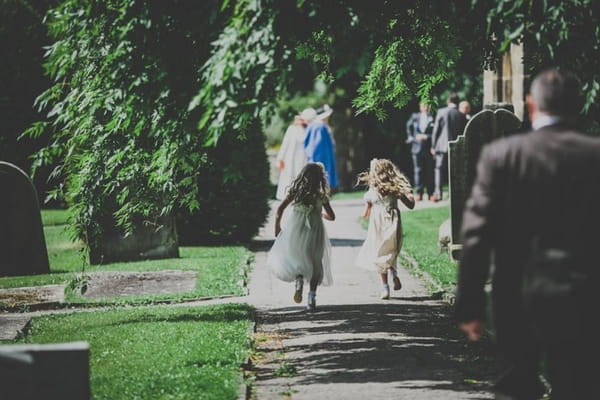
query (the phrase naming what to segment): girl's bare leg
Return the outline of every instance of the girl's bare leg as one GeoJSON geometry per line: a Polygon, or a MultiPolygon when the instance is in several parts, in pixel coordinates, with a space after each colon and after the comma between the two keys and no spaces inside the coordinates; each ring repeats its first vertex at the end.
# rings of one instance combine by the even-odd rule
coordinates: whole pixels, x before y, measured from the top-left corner
{"type": "Polygon", "coordinates": [[[381,280],[383,285],[383,287],[380,298],[385,300],[389,299],[390,295],[390,292],[388,282],[388,272],[387,270],[384,272],[380,273],[381,280]]]}
{"type": "Polygon", "coordinates": [[[397,272],[396,268],[390,268],[391,271],[393,276],[393,286],[394,290],[400,290],[402,286],[401,282],[397,274],[397,272]]]}
{"type": "Polygon", "coordinates": [[[310,284],[310,289],[308,293],[308,297],[307,310],[312,311],[316,310],[316,292],[318,285],[318,280],[311,279],[310,284]]]}
{"type": "Polygon", "coordinates": [[[295,303],[300,303],[302,302],[303,284],[303,275],[299,275],[296,277],[294,299],[295,303]]]}

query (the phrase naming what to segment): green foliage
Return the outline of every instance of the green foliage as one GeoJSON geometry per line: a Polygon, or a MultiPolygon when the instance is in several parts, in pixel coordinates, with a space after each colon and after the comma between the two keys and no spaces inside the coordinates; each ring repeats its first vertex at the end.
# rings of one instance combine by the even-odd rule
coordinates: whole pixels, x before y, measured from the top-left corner
{"type": "Polygon", "coordinates": [[[253,311],[248,305],[231,304],[222,306],[202,307],[185,307],[150,309],[135,309],[41,317],[35,318],[32,322],[30,333],[21,341],[29,343],[50,343],[70,341],[87,341],[90,345],[90,383],[94,399],[198,399],[215,400],[236,398],[240,383],[239,369],[250,352],[248,334],[253,311]]]}
{"type": "Polygon", "coordinates": [[[202,86],[187,108],[193,110],[202,105],[203,111],[198,123],[198,129],[206,131],[205,144],[210,145],[216,144],[224,133],[235,134],[240,137],[255,134],[256,122],[263,113],[263,108],[271,106],[271,103],[264,103],[262,99],[272,99],[280,87],[282,71],[277,69],[286,61],[290,51],[281,51],[279,44],[271,26],[278,11],[270,10],[259,0],[240,0],[236,5],[234,13],[219,37],[213,44],[213,53],[203,67],[202,86]]]}
{"type": "MultiPolygon", "coordinates": [[[[48,26],[55,43],[48,47],[46,69],[55,84],[38,98],[38,106],[49,111],[50,121],[34,124],[26,133],[34,138],[48,131],[52,133],[52,142],[37,155],[36,167],[57,159],[60,164],[52,174],[65,182],[52,193],[57,197],[65,197],[70,207],[75,237],[92,247],[110,227],[116,226],[129,235],[142,220],[152,223],[176,210],[194,211],[201,207],[200,198],[208,196],[219,187],[245,178],[244,171],[212,159],[215,154],[228,153],[228,148],[211,149],[226,129],[232,137],[229,146],[249,148],[251,144],[262,150],[262,133],[255,123],[258,111],[242,115],[240,124],[219,126],[221,122],[229,123],[240,110],[253,108],[256,102],[253,98],[259,85],[256,81],[245,99],[237,99],[235,107],[229,99],[220,104],[217,97],[207,99],[201,107],[188,107],[198,83],[204,89],[218,86],[211,79],[225,79],[211,75],[211,64],[204,65],[209,57],[211,46],[232,8],[215,0],[191,4],[179,2],[146,2],[135,0],[115,0],[91,3],[81,0],[65,0],[48,14],[48,26]],[[216,166],[224,169],[221,181],[212,181],[213,186],[199,186],[201,173],[216,166]],[[215,110],[217,116],[206,126],[196,122],[215,110]],[[235,112],[228,113],[223,107],[233,107],[235,112]]],[[[269,178],[254,171],[252,184],[259,188],[249,193],[265,208],[267,196],[259,187],[269,178]]],[[[249,218],[253,226],[243,226],[246,231],[256,231],[264,216],[257,205],[256,218],[249,218]]],[[[240,75],[240,70],[232,71],[225,63],[217,62],[213,68],[224,68],[225,78],[240,75]]],[[[250,46],[259,45],[263,39],[260,34],[247,29],[254,39],[250,46]]],[[[246,59],[246,65],[252,66],[270,57],[246,59]]],[[[257,171],[262,171],[260,164],[266,157],[254,157],[257,171]]],[[[237,191],[237,196],[243,201],[246,192],[237,191]]],[[[223,38],[215,42],[222,44],[229,39],[223,38]]],[[[216,89],[209,95],[221,96],[216,89]]],[[[222,52],[224,59],[231,57],[222,52]]],[[[253,68],[266,68],[263,64],[253,68]]]]}
{"type": "Polygon", "coordinates": [[[406,16],[401,19],[394,19],[390,21],[391,31],[400,30],[390,34],[394,39],[389,43],[381,45],[377,50],[370,70],[358,91],[359,95],[353,102],[359,113],[367,111],[374,112],[381,120],[386,117],[383,106],[389,102],[396,108],[404,107],[415,95],[419,99],[430,101],[433,87],[447,79],[461,53],[456,37],[452,35],[452,28],[448,22],[439,18],[429,17],[425,20],[416,13],[409,9],[406,16]],[[414,56],[408,58],[409,53],[414,56]]]}
{"type": "Polygon", "coordinates": [[[210,162],[198,173],[198,187],[213,189],[200,191],[198,197],[200,208],[192,213],[180,209],[177,222],[179,241],[185,245],[195,245],[205,243],[242,243],[251,240],[265,220],[270,208],[265,200],[270,196],[269,169],[264,148],[264,135],[258,135],[259,128],[256,124],[250,129],[254,132],[241,142],[231,135],[223,135],[218,146],[208,150],[210,162]]]}
{"type": "Polygon", "coordinates": [[[600,89],[600,12],[594,0],[581,0],[571,1],[549,0],[540,1],[528,0],[504,0],[492,2],[482,0],[477,2],[488,7],[487,18],[487,29],[489,34],[494,35],[495,39],[492,44],[496,52],[496,59],[512,43],[524,43],[525,53],[525,64],[527,71],[533,74],[544,68],[559,66],[573,71],[581,80],[586,97],[583,111],[588,116],[588,123],[600,121],[600,107],[599,103],[600,89]]]}
{"type": "MultiPolygon", "coordinates": [[[[170,212],[175,205],[182,204],[194,208],[197,189],[189,182],[203,162],[197,143],[197,134],[186,123],[190,118],[183,106],[185,100],[178,91],[182,85],[181,75],[189,76],[189,70],[200,62],[197,55],[190,54],[186,64],[164,45],[177,39],[184,49],[193,47],[196,21],[174,20],[167,7],[153,6],[136,1],[92,2],[68,0],[52,10],[48,17],[50,33],[57,41],[48,48],[46,69],[56,84],[38,98],[39,107],[50,109],[48,116],[52,118],[52,143],[39,154],[40,163],[46,158],[59,159],[61,163],[54,174],[65,178],[64,194],[72,208],[76,236],[88,244],[102,234],[102,223],[115,224],[128,232],[132,231],[134,218],[140,216],[150,219],[170,212]]],[[[34,137],[41,128],[34,125],[28,133],[34,137]]]]}

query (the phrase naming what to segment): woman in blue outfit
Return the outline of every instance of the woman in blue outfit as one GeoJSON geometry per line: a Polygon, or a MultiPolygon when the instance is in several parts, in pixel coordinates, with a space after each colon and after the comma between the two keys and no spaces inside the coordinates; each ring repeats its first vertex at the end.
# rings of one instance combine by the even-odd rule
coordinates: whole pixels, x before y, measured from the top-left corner
{"type": "Polygon", "coordinates": [[[329,118],[333,111],[326,103],[325,105],[316,110],[317,115],[314,121],[310,123],[307,127],[306,137],[304,142],[304,146],[308,162],[319,162],[323,164],[327,174],[327,178],[330,189],[335,189],[338,185],[335,161],[334,143],[331,130],[327,123],[329,118]]]}

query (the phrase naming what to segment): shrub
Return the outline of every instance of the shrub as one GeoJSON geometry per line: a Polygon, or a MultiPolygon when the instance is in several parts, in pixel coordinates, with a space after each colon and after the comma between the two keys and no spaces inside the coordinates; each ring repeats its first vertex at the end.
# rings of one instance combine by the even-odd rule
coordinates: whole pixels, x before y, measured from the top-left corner
{"type": "Polygon", "coordinates": [[[270,196],[269,171],[264,145],[264,138],[259,125],[255,124],[255,130],[248,135],[245,140],[238,140],[228,135],[223,136],[220,145],[209,150],[209,164],[199,172],[198,181],[198,209],[192,212],[183,208],[179,212],[177,223],[180,243],[187,245],[220,242],[244,242],[250,240],[264,221],[269,210],[266,200],[270,196]],[[205,191],[204,188],[213,188],[205,191]]]}

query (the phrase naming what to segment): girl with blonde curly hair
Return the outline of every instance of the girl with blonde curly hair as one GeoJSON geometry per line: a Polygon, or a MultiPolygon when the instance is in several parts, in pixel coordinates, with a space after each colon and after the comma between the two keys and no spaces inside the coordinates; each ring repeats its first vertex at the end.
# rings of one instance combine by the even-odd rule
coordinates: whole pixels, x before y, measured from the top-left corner
{"type": "Polygon", "coordinates": [[[381,277],[383,288],[380,298],[388,300],[390,296],[390,290],[388,282],[388,274],[393,275],[394,290],[401,290],[401,284],[396,268],[397,259],[402,245],[402,229],[398,199],[410,209],[414,208],[415,200],[412,194],[412,189],[408,180],[389,159],[373,159],[370,164],[370,170],[358,175],[358,184],[362,183],[368,185],[369,189],[364,196],[365,206],[362,218],[369,218],[367,237],[361,248],[356,262],[357,266],[378,271],[381,277]]]}
{"type": "Polygon", "coordinates": [[[316,289],[321,284],[326,286],[332,284],[332,278],[330,260],[331,245],[324,226],[322,218],[334,221],[335,214],[330,205],[328,197],[329,188],[327,182],[324,168],[321,163],[308,163],[300,172],[290,187],[287,196],[279,206],[276,213],[275,228],[276,239],[267,257],[267,263],[276,277],[283,281],[290,282],[295,281],[294,301],[299,304],[302,300],[304,280],[309,283],[307,310],[311,311],[316,309],[316,289]],[[291,212],[287,213],[281,222],[287,205],[291,205],[291,212]]]}

